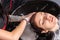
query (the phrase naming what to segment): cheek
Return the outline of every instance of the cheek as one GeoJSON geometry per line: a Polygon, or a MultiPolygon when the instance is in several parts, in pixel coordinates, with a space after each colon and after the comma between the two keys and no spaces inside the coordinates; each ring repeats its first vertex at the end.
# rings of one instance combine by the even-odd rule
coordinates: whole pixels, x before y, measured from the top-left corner
{"type": "Polygon", "coordinates": [[[50,21],[45,21],[44,26],[45,28],[50,29],[48,28],[53,28],[54,26],[55,25],[49,22],[50,21]]]}
{"type": "Polygon", "coordinates": [[[35,17],[34,22],[36,26],[40,28],[39,19],[39,17],[35,17]]]}

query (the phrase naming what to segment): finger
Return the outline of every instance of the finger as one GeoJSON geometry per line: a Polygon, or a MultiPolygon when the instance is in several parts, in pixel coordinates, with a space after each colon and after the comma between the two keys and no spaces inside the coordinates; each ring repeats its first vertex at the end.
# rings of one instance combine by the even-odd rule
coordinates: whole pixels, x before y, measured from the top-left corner
{"type": "Polygon", "coordinates": [[[36,13],[37,12],[34,12],[30,13],[30,15],[32,15],[36,13]]]}
{"type": "Polygon", "coordinates": [[[34,12],[30,13],[24,16],[29,17],[36,13],[37,12],[34,12]]]}

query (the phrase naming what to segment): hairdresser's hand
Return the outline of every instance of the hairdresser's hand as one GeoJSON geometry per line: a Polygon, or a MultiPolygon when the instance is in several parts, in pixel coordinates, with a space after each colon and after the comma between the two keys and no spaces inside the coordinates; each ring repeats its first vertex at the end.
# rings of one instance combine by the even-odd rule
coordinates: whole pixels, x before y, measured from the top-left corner
{"type": "Polygon", "coordinates": [[[29,22],[31,18],[31,17],[37,12],[33,12],[31,13],[27,14],[29,15],[25,15],[25,19],[26,17],[29,22]]]}

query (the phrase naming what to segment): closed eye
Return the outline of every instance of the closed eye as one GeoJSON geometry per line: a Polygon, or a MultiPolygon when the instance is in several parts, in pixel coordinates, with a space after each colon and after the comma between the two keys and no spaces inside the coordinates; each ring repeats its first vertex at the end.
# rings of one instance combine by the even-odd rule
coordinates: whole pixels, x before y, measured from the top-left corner
{"type": "Polygon", "coordinates": [[[46,16],[47,15],[44,15],[42,24],[42,26],[47,18],[46,17],[46,16]]]}

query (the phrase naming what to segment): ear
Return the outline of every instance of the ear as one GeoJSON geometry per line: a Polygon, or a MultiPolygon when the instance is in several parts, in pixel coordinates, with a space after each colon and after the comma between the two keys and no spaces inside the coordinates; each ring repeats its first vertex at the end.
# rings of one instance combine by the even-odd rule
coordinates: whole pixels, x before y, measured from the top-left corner
{"type": "Polygon", "coordinates": [[[42,30],[41,34],[42,33],[47,33],[49,31],[47,30],[42,30]]]}

